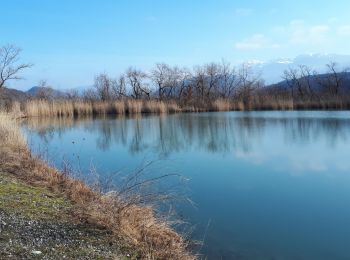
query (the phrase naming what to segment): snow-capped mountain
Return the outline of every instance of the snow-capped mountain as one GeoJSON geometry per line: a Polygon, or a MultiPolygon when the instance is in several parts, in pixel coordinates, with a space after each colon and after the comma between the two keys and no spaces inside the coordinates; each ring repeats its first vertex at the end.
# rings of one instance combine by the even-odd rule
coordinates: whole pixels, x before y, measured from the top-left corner
{"type": "Polygon", "coordinates": [[[267,84],[275,83],[280,81],[284,71],[285,70],[291,67],[296,67],[300,65],[305,65],[316,71],[320,73],[326,73],[327,71],[326,64],[333,62],[337,63],[337,67],[340,72],[346,68],[350,68],[350,55],[326,54],[309,54],[307,55],[299,55],[293,59],[283,58],[278,59],[267,62],[263,62],[255,60],[253,62],[247,61],[253,67],[255,72],[260,74],[267,84]]]}

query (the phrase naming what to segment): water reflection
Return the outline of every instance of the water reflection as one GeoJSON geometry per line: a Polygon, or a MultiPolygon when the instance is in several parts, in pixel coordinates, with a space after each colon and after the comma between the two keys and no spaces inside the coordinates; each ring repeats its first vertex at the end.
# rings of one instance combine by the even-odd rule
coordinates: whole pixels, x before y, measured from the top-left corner
{"type": "MultiPolygon", "coordinates": [[[[23,122],[23,126],[33,144],[33,151],[39,145],[46,145],[50,150],[49,159],[59,165],[63,154],[74,161],[78,153],[82,165],[88,167],[92,157],[97,167],[105,172],[118,170],[125,167],[131,170],[141,164],[147,155],[151,155],[153,159],[163,158],[160,169],[151,169],[152,173],[161,173],[164,168],[173,170],[189,178],[190,199],[196,203],[196,208],[181,204],[176,210],[196,227],[192,237],[201,240],[206,233],[205,245],[200,252],[212,259],[350,259],[348,247],[350,240],[350,162],[348,158],[350,150],[350,112],[305,112],[243,112],[184,114],[136,117],[119,117],[71,119],[33,119],[23,122]]],[[[174,183],[166,183],[170,186],[174,183]]]]}
{"type": "Polygon", "coordinates": [[[148,150],[156,152],[162,157],[166,157],[173,153],[188,151],[189,149],[214,153],[221,153],[225,154],[232,151],[249,154],[254,150],[254,146],[259,145],[262,136],[267,134],[272,129],[281,129],[286,144],[306,144],[317,142],[321,139],[326,141],[328,147],[335,147],[339,143],[347,141],[350,127],[349,117],[318,118],[306,117],[265,117],[256,113],[215,113],[216,115],[205,113],[201,114],[182,114],[163,116],[136,117],[102,118],[85,118],[81,119],[61,118],[33,118],[24,123],[28,129],[36,132],[45,143],[53,139],[55,135],[61,136],[64,132],[77,127],[94,134],[96,138],[96,147],[103,151],[108,151],[114,144],[127,146],[131,154],[144,153],[148,150]]]}

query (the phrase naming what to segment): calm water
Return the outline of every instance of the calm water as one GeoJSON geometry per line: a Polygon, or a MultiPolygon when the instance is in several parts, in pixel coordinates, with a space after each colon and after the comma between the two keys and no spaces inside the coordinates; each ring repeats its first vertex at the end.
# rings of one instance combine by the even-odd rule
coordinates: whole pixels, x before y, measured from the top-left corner
{"type": "MultiPolygon", "coordinates": [[[[205,240],[201,253],[212,259],[350,259],[350,112],[229,112],[221,113],[179,114],[175,115],[132,118],[81,120],[31,120],[24,124],[32,149],[36,152],[44,150],[50,160],[58,167],[62,167],[62,159],[77,163],[81,169],[88,169],[92,163],[103,177],[117,170],[127,172],[151,160],[157,160],[149,171],[155,174],[175,172],[188,178],[185,192],[195,204],[177,203],[177,212],[195,227],[191,237],[205,240]]],[[[166,181],[171,186],[175,178],[170,178],[166,181]]]]}

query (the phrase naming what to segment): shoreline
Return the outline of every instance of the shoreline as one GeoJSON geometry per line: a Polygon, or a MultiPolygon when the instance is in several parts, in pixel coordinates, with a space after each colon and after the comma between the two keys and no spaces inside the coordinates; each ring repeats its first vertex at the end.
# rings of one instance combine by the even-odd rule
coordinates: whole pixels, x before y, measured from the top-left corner
{"type": "Polygon", "coordinates": [[[1,158],[1,163],[0,170],[1,176],[7,176],[29,187],[46,189],[49,193],[60,197],[72,204],[71,214],[75,215],[74,219],[78,221],[78,224],[88,224],[93,227],[99,227],[110,232],[115,242],[123,249],[127,245],[135,259],[197,259],[188,249],[188,241],[171,228],[169,223],[158,218],[153,208],[138,205],[123,201],[121,198],[111,196],[94,191],[83,182],[72,178],[68,175],[57,170],[49,166],[44,162],[32,156],[26,145],[25,140],[16,122],[7,115],[0,115],[0,136],[2,136],[3,143],[0,150],[1,158]]]}
{"type": "Polygon", "coordinates": [[[62,196],[51,192],[47,189],[27,184],[17,178],[4,173],[0,172],[0,257],[2,259],[72,259],[124,259],[124,256],[130,255],[132,259],[134,250],[122,246],[120,242],[116,242],[111,233],[102,227],[95,226],[88,223],[82,223],[74,214],[74,205],[62,196]]]}
{"type": "Polygon", "coordinates": [[[261,102],[253,100],[248,103],[239,100],[221,99],[217,99],[210,101],[205,104],[182,104],[174,100],[169,100],[165,101],[154,99],[125,99],[106,101],[86,101],[78,99],[57,99],[50,100],[36,99],[20,102],[14,101],[2,109],[8,113],[12,114],[19,118],[44,117],[76,117],[99,116],[116,115],[114,116],[129,115],[174,114],[179,113],[202,112],[251,111],[303,111],[307,110],[314,111],[346,111],[350,110],[350,104],[345,100],[339,101],[333,100],[318,102],[306,102],[287,100],[281,100],[261,102]]]}
{"type": "MultiPolygon", "coordinates": [[[[87,228],[94,228],[92,233],[98,230],[96,234],[103,230],[110,232],[101,239],[109,244],[111,240],[115,250],[119,255],[110,259],[121,259],[118,257],[125,257],[133,259],[198,259],[188,251],[189,245],[187,240],[172,229],[169,224],[157,218],[152,208],[142,207],[135,205],[126,210],[119,211],[119,204],[123,202],[92,190],[82,182],[74,179],[50,166],[46,162],[34,157],[27,147],[26,142],[16,121],[21,119],[18,115],[0,114],[0,137],[5,135],[8,140],[4,140],[4,144],[0,147],[0,153],[2,160],[0,166],[0,183],[2,177],[8,178],[34,189],[43,188],[55,196],[59,196],[72,203],[73,213],[69,214],[74,225],[88,224],[87,228]],[[151,232],[154,240],[143,241],[146,235],[149,240],[148,227],[154,228],[151,232]],[[113,218],[112,214],[121,214],[120,217],[113,218]],[[127,231],[121,229],[120,225],[125,225],[127,231]]],[[[50,118],[65,119],[96,117],[87,115],[86,117],[54,116],[33,116],[32,118],[41,119],[50,118]]],[[[0,219],[10,215],[2,209],[0,203],[0,219]]],[[[141,114],[127,114],[119,115],[115,116],[141,116],[141,114]]],[[[19,219],[17,215],[11,213],[15,220],[19,219]]],[[[155,113],[148,113],[145,115],[160,115],[155,113]]],[[[105,116],[113,116],[113,114],[105,114],[105,116]]],[[[282,112],[287,110],[272,110],[282,112]]],[[[332,110],[319,110],[323,112],[332,110]]],[[[31,218],[24,221],[32,221],[31,218]]],[[[84,226],[82,232],[86,232],[84,226]]],[[[98,244],[102,247],[106,244],[98,244]]],[[[17,221],[16,224],[24,222],[17,221]]],[[[0,195],[2,186],[0,185],[0,195]]],[[[87,243],[88,247],[93,248],[87,243]]],[[[105,247],[104,251],[108,252],[105,247]]]]}

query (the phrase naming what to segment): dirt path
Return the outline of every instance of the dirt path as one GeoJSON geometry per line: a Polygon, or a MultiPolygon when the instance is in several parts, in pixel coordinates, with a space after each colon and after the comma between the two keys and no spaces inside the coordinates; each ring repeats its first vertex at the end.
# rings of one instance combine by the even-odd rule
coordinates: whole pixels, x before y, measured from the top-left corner
{"type": "Polygon", "coordinates": [[[0,259],[130,259],[125,253],[123,257],[121,246],[115,243],[110,233],[102,228],[86,224],[82,224],[75,220],[71,212],[72,205],[65,199],[51,193],[46,189],[30,186],[5,174],[0,172],[0,259]]]}

